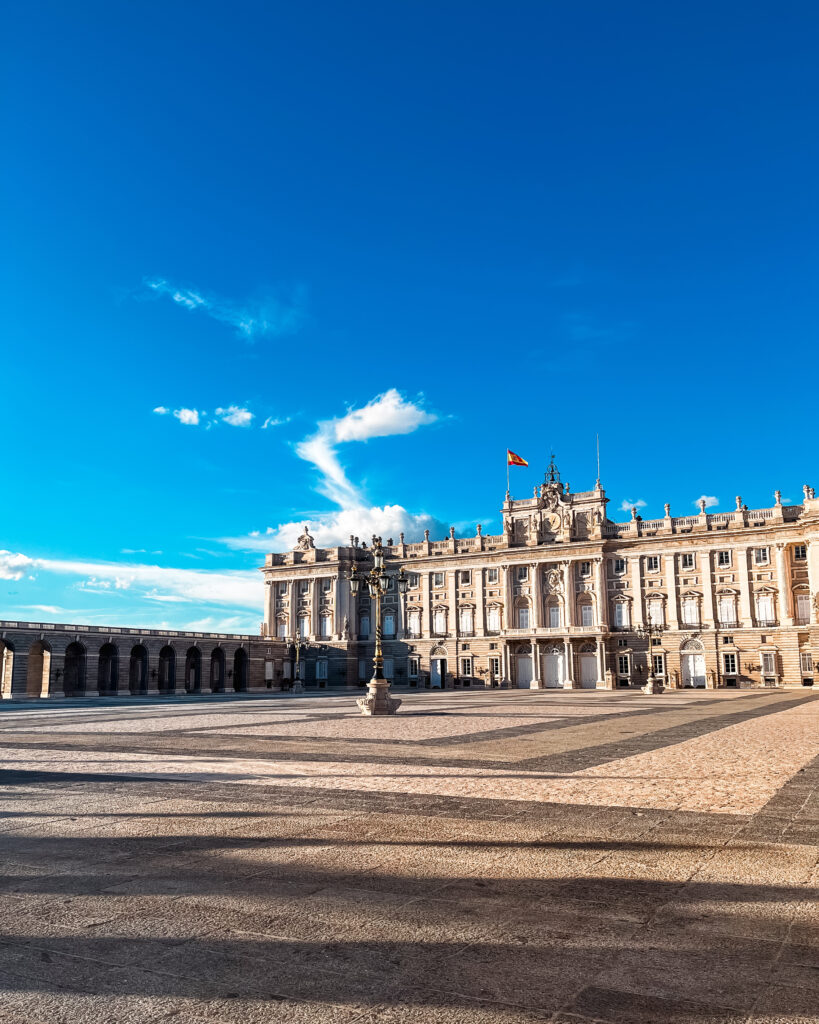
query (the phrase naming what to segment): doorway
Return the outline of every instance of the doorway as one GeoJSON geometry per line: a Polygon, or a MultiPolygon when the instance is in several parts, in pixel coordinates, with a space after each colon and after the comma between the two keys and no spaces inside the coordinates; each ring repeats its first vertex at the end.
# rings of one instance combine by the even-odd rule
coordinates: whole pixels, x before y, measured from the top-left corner
{"type": "Polygon", "coordinates": [[[688,653],[682,655],[682,677],[683,687],[696,688],[705,688],[706,684],[705,658],[703,653],[688,653]]]}
{"type": "Polygon", "coordinates": [[[446,677],[447,667],[447,663],[445,658],[432,658],[430,664],[430,678],[431,688],[444,688],[444,682],[446,677]]]}
{"type": "Polygon", "coordinates": [[[563,684],[563,655],[555,652],[548,652],[545,656],[545,676],[544,683],[547,688],[562,688],[563,684]]]}

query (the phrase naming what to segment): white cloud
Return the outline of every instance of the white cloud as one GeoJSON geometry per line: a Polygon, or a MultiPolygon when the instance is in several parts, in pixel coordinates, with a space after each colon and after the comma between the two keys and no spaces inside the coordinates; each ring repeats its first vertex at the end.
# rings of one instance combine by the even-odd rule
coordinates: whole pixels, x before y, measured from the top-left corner
{"type": "Polygon", "coordinates": [[[225,408],[216,408],[216,415],[222,419],[222,421],[232,426],[249,427],[255,415],[247,409],[232,405],[225,408]]]}
{"type": "Polygon", "coordinates": [[[646,507],[646,502],[640,498],[635,501],[632,501],[628,499],[624,499],[620,507],[620,511],[630,512],[632,508],[638,508],[638,509],[646,507]]]}
{"type": "Polygon", "coordinates": [[[156,407],[152,410],[156,414],[162,415],[166,415],[171,411],[167,407],[161,406],[156,407]]]}
{"type": "Polygon", "coordinates": [[[290,417],[281,419],[270,416],[265,419],[261,429],[266,429],[285,424],[290,422],[290,417]]]}
{"type": "Polygon", "coordinates": [[[693,504],[698,506],[703,500],[705,503],[705,508],[716,507],[719,503],[718,497],[703,494],[699,498],[694,500],[693,504]]]}
{"type": "Polygon", "coordinates": [[[57,606],[37,604],[25,605],[20,607],[53,615],[59,614],[65,610],[57,606]]]}
{"type": "Polygon", "coordinates": [[[33,560],[24,555],[4,550],[0,550],[0,579],[11,580],[20,580],[34,564],[33,560]]]}
{"type": "Polygon", "coordinates": [[[249,340],[255,337],[267,335],[276,336],[294,333],[304,321],[303,294],[296,292],[288,301],[269,295],[239,303],[216,296],[174,286],[164,279],[146,279],[145,284],[154,294],[169,297],[176,305],[191,311],[201,311],[216,320],[234,327],[239,335],[249,340]]]}
{"type": "Polygon", "coordinates": [[[173,415],[183,424],[188,425],[198,425],[200,421],[200,412],[195,409],[181,408],[173,411],[173,415]]]}
{"type": "Polygon", "coordinates": [[[358,441],[366,440],[370,438],[405,434],[413,432],[419,427],[434,422],[438,417],[406,399],[394,388],[372,400],[360,409],[350,409],[344,417],[328,422],[333,429],[334,437],[337,442],[358,441]]]}

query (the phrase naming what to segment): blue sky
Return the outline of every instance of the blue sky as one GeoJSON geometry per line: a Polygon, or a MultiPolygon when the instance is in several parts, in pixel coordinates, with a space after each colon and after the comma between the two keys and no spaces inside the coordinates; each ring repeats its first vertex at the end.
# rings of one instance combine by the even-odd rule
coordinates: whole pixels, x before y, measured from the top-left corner
{"type": "Polygon", "coordinates": [[[577,491],[594,485],[597,431],[611,518],[626,518],[619,506],[640,500],[646,516],[690,513],[701,494],[730,509],[738,492],[750,506],[770,504],[775,487],[796,503],[804,482],[819,486],[812,411],[816,357],[818,9],[811,3],[315,3],[34,3],[10,11],[2,45],[2,289],[4,498],[0,510],[0,617],[257,630],[261,614],[260,564],[264,550],[289,545],[305,519],[324,542],[358,533],[483,528],[498,531],[507,445],[529,460],[531,468],[513,470],[513,493],[530,494],[554,449],[565,477],[577,491]]]}

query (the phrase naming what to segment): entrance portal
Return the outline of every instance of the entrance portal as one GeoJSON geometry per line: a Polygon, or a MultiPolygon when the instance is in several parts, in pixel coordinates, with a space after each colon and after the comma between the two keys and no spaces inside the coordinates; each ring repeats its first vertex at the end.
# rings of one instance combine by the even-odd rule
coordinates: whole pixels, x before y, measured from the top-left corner
{"type": "Polygon", "coordinates": [[[595,654],[591,653],[583,653],[579,654],[580,682],[581,688],[596,688],[597,682],[597,659],[595,654]]]}
{"type": "Polygon", "coordinates": [[[446,677],[447,667],[446,659],[442,658],[432,658],[430,664],[430,678],[431,688],[444,688],[444,681],[446,677]]]}
{"type": "Polygon", "coordinates": [[[544,682],[546,687],[551,688],[562,688],[563,684],[563,655],[555,651],[548,651],[545,656],[545,673],[544,682]]]}
{"type": "Polygon", "coordinates": [[[516,659],[516,669],[517,687],[522,688],[529,689],[533,677],[532,660],[531,655],[518,655],[516,659]]]}
{"type": "Polygon", "coordinates": [[[706,675],[704,654],[698,653],[687,653],[682,655],[681,659],[682,663],[682,678],[684,687],[701,688],[705,688],[706,684],[706,675]]]}

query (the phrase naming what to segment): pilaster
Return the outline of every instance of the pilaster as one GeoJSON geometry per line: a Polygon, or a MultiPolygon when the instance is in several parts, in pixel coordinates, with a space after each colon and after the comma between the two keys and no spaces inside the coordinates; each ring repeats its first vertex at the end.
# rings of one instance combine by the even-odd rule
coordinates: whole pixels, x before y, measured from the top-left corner
{"type": "Polygon", "coordinates": [[[641,628],[644,624],[643,591],[641,572],[641,556],[637,555],[629,559],[630,564],[633,602],[633,625],[641,628]]]}
{"type": "Polygon", "coordinates": [[[700,550],[698,556],[703,596],[703,624],[713,627],[715,622],[713,585],[710,550],[700,550]]]}
{"type": "Polygon", "coordinates": [[[740,593],[739,623],[743,628],[752,626],[751,598],[749,572],[749,563],[748,548],[744,546],[733,550],[733,557],[738,569],[740,593]]]}
{"type": "Polygon", "coordinates": [[[665,556],[666,587],[668,595],[667,610],[668,608],[668,625],[671,630],[679,630],[680,625],[679,620],[679,604],[676,569],[676,561],[677,555],[672,552],[665,556]]]}
{"type": "MultiPolygon", "coordinates": [[[[540,564],[537,562],[531,562],[530,567],[532,599],[532,611],[533,615],[532,624],[534,629],[539,629],[542,624],[542,608],[543,604],[542,595],[542,576],[540,564]]],[[[539,672],[532,673],[539,678],[539,672]]]]}
{"type": "Polygon", "coordinates": [[[794,621],[791,605],[790,594],[790,581],[785,556],[785,543],[779,542],[775,544],[776,552],[777,579],[779,611],[779,620],[781,625],[794,626],[794,621]]]}

